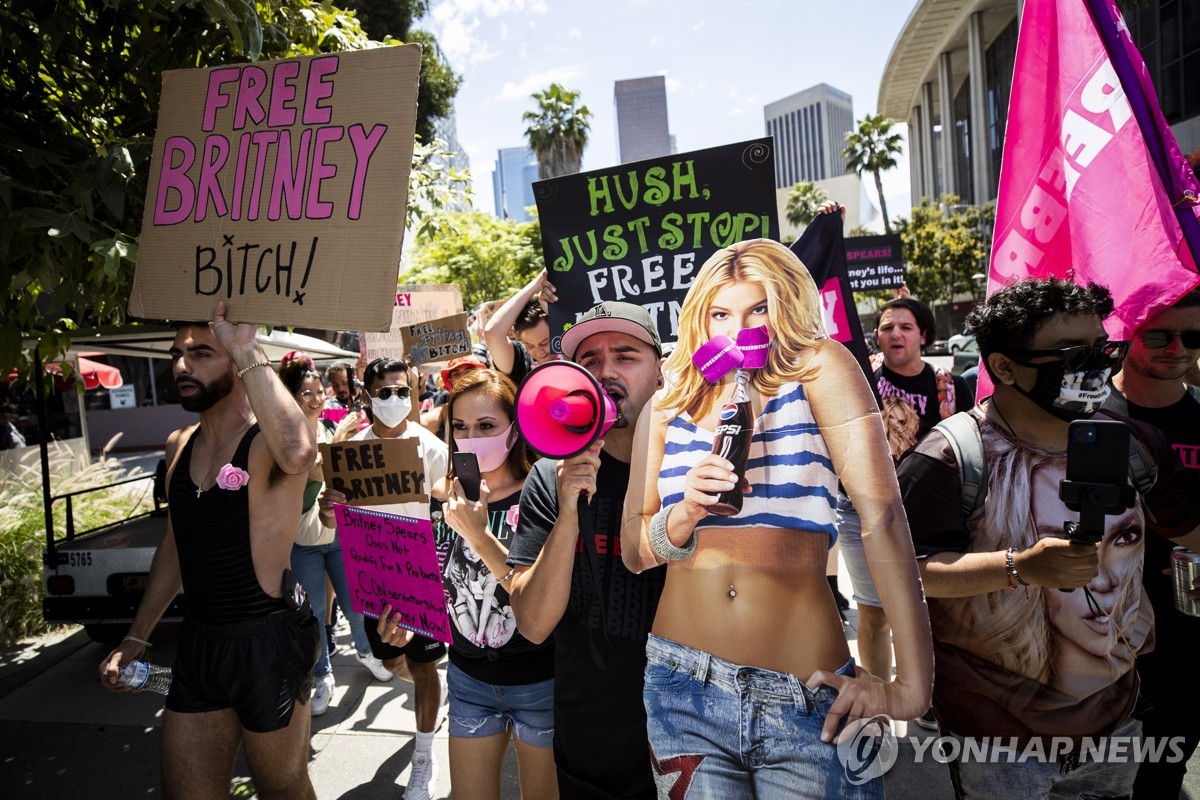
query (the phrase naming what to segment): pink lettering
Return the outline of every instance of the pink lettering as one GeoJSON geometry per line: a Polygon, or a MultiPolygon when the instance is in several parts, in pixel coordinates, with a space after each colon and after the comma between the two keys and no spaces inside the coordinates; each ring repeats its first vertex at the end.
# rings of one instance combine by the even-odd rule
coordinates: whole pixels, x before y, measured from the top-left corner
{"type": "Polygon", "coordinates": [[[270,106],[267,118],[267,124],[271,127],[287,127],[295,124],[296,112],[294,108],[290,108],[286,105],[295,99],[297,89],[293,82],[299,74],[300,62],[284,60],[277,63],[273,72],[271,83],[270,106]]]}
{"type": "Polygon", "coordinates": [[[319,101],[330,98],[334,90],[332,76],[337,73],[339,66],[338,55],[328,55],[312,59],[309,63],[309,71],[302,120],[305,125],[327,125],[331,121],[332,109],[328,106],[319,105],[319,101]]]}
{"type": "Polygon", "coordinates": [[[1044,257],[1044,252],[1027,239],[1018,230],[1010,230],[995,250],[993,271],[999,271],[1003,274],[1035,274],[1040,267],[1044,257]]]}
{"type": "Polygon", "coordinates": [[[220,92],[220,88],[223,84],[236,81],[239,71],[237,67],[213,69],[209,74],[209,81],[202,121],[202,130],[207,133],[214,130],[217,111],[228,106],[230,97],[220,92]]]}
{"type": "Polygon", "coordinates": [[[246,126],[248,117],[254,124],[261,124],[266,116],[260,99],[266,88],[269,81],[265,70],[258,66],[251,65],[242,68],[239,84],[238,94],[234,109],[234,117],[233,130],[240,130],[246,126]]]}
{"type": "Polygon", "coordinates": [[[261,191],[264,180],[265,165],[267,160],[267,149],[270,145],[278,143],[280,134],[278,131],[257,131],[252,134],[252,139],[257,151],[257,158],[247,219],[253,221],[258,220],[261,198],[261,191]]]}
{"type": "Polygon", "coordinates": [[[324,163],[325,146],[331,142],[340,141],[343,137],[344,128],[340,126],[318,128],[316,132],[306,198],[305,215],[308,219],[327,219],[333,215],[333,203],[320,200],[321,182],[336,175],[337,166],[324,163]]]}
{"type": "Polygon", "coordinates": [[[195,146],[188,138],[174,135],[165,141],[153,220],[155,225],[172,225],[180,223],[191,214],[195,198],[195,189],[186,173],[195,161],[195,146]],[[178,192],[180,199],[179,205],[173,211],[167,208],[170,190],[178,192]],[[180,156],[180,164],[174,164],[177,152],[180,156]]]}
{"type": "Polygon", "coordinates": [[[299,146],[294,162],[292,161],[291,130],[280,131],[268,210],[268,219],[274,221],[280,219],[282,202],[287,204],[287,218],[294,220],[301,219],[303,212],[303,195],[309,157],[309,150],[312,137],[312,129],[306,129],[301,132],[299,146]]]}
{"type": "Polygon", "coordinates": [[[381,124],[375,125],[369,133],[365,133],[362,124],[357,124],[350,127],[349,131],[351,143],[355,154],[356,161],[347,215],[349,219],[360,219],[362,201],[370,158],[387,131],[387,126],[381,124]]]}
{"type": "Polygon", "coordinates": [[[229,144],[224,136],[214,134],[206,137],[204,158],[201,163],[200,177],[198,183],[198,195],[195,222],[201,222],[206,218],[209,197],[213,201],[216,217],[223,217],[228,213],[226,203],[217,179],[220,171],[228,160],[229,144]]]}

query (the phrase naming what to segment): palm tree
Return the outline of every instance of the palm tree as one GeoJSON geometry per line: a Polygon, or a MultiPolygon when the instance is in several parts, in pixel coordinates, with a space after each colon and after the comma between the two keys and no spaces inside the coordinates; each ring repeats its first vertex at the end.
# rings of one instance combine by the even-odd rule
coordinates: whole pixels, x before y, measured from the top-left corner
{"type": "Polygon", "coordinates": [[[580,92],[565,89],[561,84],[554,83],[546,90],[532,95],[538,106],[537,110],[524,113],[523,120],[530,125],[524,132],[538,160],[540,178],[547,179],[579,172],[584,148],[588,139],[591,113],[586,106],[575,107],[580,92]]]}
{"type": "Polygon", "coordinates": [[[896,120],[877,114],[867,116],[858,122],[857,130],[845,133],[845,145],[842,155],[848,159],[847,172],[855,172],[861,177],[865,171],[873,173],[886,233],[891,234],[891,229],[881,182],[881,172],[897,166],[896,156],[902,153],[900,134],[890,132],[896,120]]]}
{"type": "Polygon", "coordinates": [[[807,226],[816,218],[819,207],[829,200],[828,193],[822,188],[812,181],[802,181],[794,186],[788,196],[786,210],[787,221],[794,226],[807,226]]]}

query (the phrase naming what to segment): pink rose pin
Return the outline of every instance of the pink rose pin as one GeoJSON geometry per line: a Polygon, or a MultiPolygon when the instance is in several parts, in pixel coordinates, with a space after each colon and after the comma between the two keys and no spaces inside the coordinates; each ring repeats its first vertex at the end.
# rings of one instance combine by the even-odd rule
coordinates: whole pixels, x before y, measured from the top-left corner
{"type": "Polygon", "coordinates": [[[215,482],[218,487],[224,490],[238,490],[245,486],[249,480],[249,473],[228,463],[222,467],[217,475],[215,482]]]}
{"type": "Polygon", "coordinates": [[[517,526],[519,518],[519,505],[513,504],[506,512],[505,520],[508,526],[513,530],[515,530],[517,526]]]}

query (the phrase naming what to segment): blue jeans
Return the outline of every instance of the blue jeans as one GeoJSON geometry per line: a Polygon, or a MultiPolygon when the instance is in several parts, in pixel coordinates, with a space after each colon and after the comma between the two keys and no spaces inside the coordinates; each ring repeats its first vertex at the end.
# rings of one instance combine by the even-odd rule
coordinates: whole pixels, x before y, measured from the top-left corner
{"type": "Polygon", "coordinates": [[[480,681],[468,675],[451,661],[447,671],[449,736],[466,738],[481,738],[511,731],[519,741],[532,746],[547,748],[553,745],[553,711],[554,679],[523,685],[495,685],[480,681]]]}
{"type": "Polygon", "coordinates": [[[370,654],[371,648],[364,629],[364,616],[352,610],[351,597],[339,542],[336,536],[329,545],[300,546],[293,544],[291,556],[292,570],[307,592],[320,628],[321,654],[314,669],[314,675],[319,678],[331,673],[330,657],[324,631],[324,617],[326,605],[326,592],[325,575],[328,574],[341,610],[348,620],[356,652],[370,654]]]}
{"type": "MultiPolygon", "coordinates": [[[[855,786],[848,781],[835,744],[820,742],[819,735],[837,691],[824,686],[812,691],[795,676],[755,667],[739,666],[697,650],[651,635],[648,640],[644,695],[652,760],[661,798],[711,798],[723,800],[787,798],[843,798],[847,800],[883,800],[882,779],[855,786]]],[[[853,659],[837,673],[854,675],[853,659]]]]}
{"type": "Polygon", "coordinates": [[[867,563],[863,544],[860,518],[852,503],[846,495],[839,493],[837,507],[838,540],[841,544],[841,552],[851,581],[853,600],[860,605],[869,605],[879,608],[883,608],[867,563]]]}

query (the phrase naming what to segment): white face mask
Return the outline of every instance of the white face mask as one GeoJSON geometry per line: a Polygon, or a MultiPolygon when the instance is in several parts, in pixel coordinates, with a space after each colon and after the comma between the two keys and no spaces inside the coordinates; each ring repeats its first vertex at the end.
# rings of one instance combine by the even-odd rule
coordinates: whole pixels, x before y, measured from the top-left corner
{"type": "Polygon", "coordinates": [[[411,408],[411,398],[402,398],[394,395],[386,400],[373,398],[371,402],[371,412],[386,428],[394,428],[400,425],[409,415],[411,408]]]}

